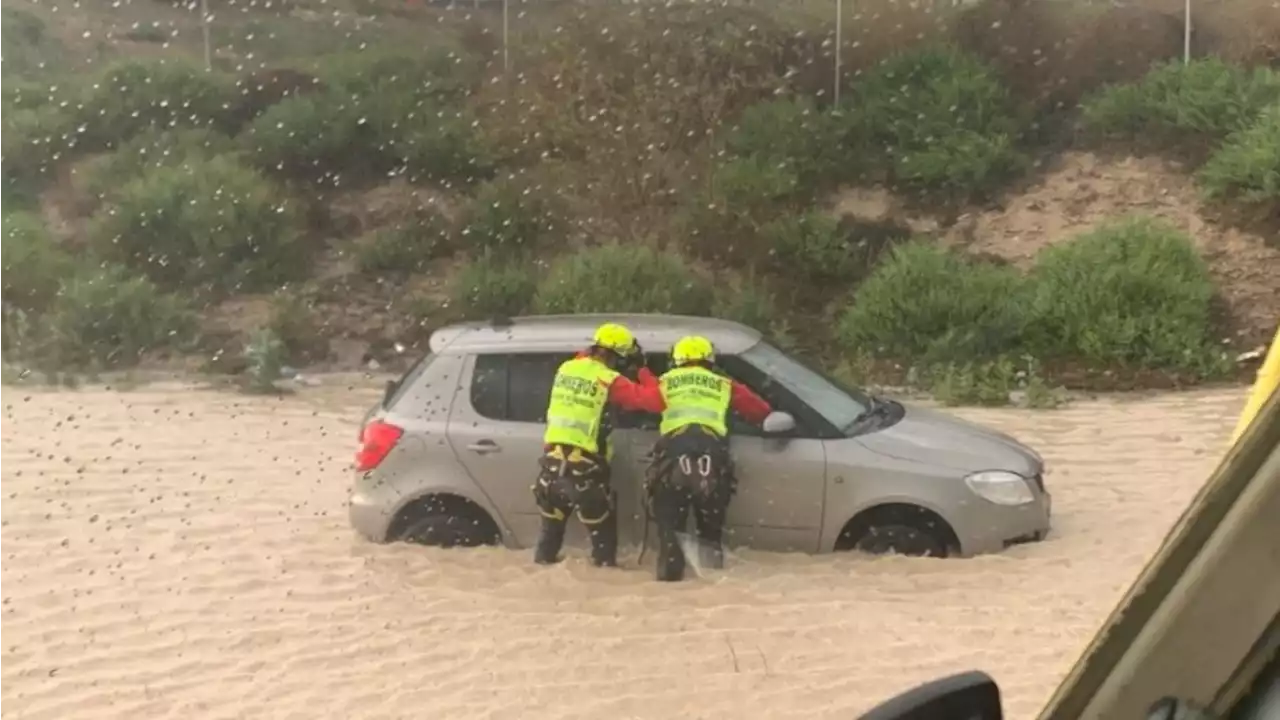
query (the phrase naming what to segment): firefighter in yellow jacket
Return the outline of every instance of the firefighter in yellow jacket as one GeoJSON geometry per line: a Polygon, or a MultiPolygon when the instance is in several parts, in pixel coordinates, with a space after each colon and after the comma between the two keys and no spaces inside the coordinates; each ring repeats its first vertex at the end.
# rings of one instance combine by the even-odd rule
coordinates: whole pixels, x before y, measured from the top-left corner
{"type": "Polygon", "coordinates": [[[658,527],[659,545],[656,576],[659,581],[681,581],[686,562],[678,537],[691,513],[694,518],[702,564],[716,569],[723,566],[722,536],[728,508],[737,486],[729,454],[728,417],[733,410],[749,422],[760,425],[772,410],[769,404],[746,386],[720,373],[714,366],[714,346],[708,339],[691,335],[678,341],[672,350],[672,368],[661,377],[659,385],[664,407],[659,428],[661,436],[655,448],[655,459],[646,479],[650,509],[658,527]]]}
{"type": "Polygon", "coordinates": [[[622,325],[607,322],[596,330],[591,347],[558,367],[549,402],[540,473],[532,489],[543,520],[535,552],[535,563],[544,564],[556,563],[563,544],[568,516],[575,511],[590,533],[593,565],[616,566],[617,536],[616,498],[610,484],[609,405],[629,410],[659,413],[663,406],[656,378],[643,364],[643,353],[629,330],[622,325]],[[622,372],[636,369],[638,382],[631,381],[622,372]]]}

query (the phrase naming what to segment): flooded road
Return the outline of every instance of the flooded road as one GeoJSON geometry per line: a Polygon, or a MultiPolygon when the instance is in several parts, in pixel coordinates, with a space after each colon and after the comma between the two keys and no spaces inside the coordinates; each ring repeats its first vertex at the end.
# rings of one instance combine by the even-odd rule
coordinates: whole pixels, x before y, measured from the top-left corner
{"type": "Polygon", "coordinates": [[[527,553],[494,548],[448,551],[361,542],[348,527],[345,506],[357,422],[378,391],[324,386],[281,401],[162,384],[128,392],[88,388],[68,393],[5,387],[3,438],[3,705],[9,718],[555,718],[794,718],[843,720],[916,683],[963,669],[984,669],[1000,681],[1009,718],[1032,718],[1218,461],[1244,399],[1243,388],[1081,402],[1058,411],[958,410],[956,414],[1011,433],[1042,451],[1056,523],[1050,539],[985,558],[951,560],[734,553],[725,572],[673,586],[652,582],[652,554],[639,569],[631,552],[620,571],[590,568],[579,552],[557,568],[534,567],[527,553]]]}

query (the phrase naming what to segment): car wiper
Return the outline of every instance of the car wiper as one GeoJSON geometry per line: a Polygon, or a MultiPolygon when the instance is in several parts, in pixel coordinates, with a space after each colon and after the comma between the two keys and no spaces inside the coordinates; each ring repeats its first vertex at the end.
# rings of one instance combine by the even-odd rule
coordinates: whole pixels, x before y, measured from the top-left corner
{"type": "Polygon", "coordinates": [[[843,431],[847,432],[855,426],[871,418],[878,416],[883,416],[890,407],[890,403],[884,401],[872,396],[868,396],[869,403],[866,409],[855,418],[843,431]]]}

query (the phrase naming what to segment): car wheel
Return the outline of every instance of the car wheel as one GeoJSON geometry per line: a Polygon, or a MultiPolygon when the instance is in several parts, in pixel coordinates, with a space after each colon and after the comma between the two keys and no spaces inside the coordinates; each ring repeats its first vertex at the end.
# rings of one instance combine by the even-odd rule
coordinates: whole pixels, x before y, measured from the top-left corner
{"type": "Polygon", "coordinates": [[[865,510],[849,521],[843,529],[835,547],[837,551],[856,550],[872,554],[896,554],[912,556],[947,557],[959,548],[959,542],[949,524],[934,512],[918,506],[907,504],[887,504],[865,510]]]}
{"type": "Polygon", "coordinates": [[[401,536],[401,540],[410,543],[447,548],[456,547],[473,547],[494,544],[496,539],[487,524],[469,516],[443,512],[427,513],[413,521],[401,536]]]}
{"type": "Polygon", "coordinates": [[[946,557],[948,553],[946,543],[925,529],[904,524],[873,525],[853,543],[853,549],[871,554],[895,554],[911,556],[946,557]]]}

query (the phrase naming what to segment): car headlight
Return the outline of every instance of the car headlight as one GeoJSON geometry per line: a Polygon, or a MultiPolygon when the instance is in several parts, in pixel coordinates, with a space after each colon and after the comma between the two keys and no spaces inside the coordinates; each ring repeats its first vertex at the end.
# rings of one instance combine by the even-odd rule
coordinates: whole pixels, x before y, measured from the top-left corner
{"type": "Polygon", "coordinates": [[[1006,506],[1016,506],[1028,504],[1034,501],[1034,496],[1026,479],[1020,475],[1008,471],[991,470],[972,473],[965,477],[965,483],[976,494],[984,499],[996,504],[1006,506]]]}

